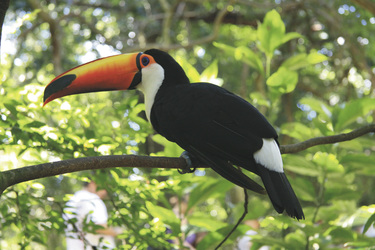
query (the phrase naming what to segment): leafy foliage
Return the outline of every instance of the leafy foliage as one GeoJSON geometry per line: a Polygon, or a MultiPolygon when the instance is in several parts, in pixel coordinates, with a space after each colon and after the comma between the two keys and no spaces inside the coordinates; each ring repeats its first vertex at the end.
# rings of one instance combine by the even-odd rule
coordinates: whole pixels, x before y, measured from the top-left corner
{"type": "MultiPolygon", "coordinates": [[[[178,44],[181,48],[170,51],[183,67],[191,81],[207,81],[222,85],[253,103],[279,130],[281,144],[295,143],[315,137],[332,135],[345,132],[374,121],[374,57],[375,18],[371,14],[347,1],[264,1],[264,6],[256,1],[240,2],[227,6],[227,1],[185,1],[99,1],[66,3],[66,1],[14,1],[7,15],[1,59],[0,114],[0,159],[2,171],[14,168],[62,159],[113,154],[144,154],[170,156],[179,156],[183,150],[159,135],[155,135],[143,112],[144,107],[137,94],[129,92],[108,92],[74,96],[54,101],[42,109],[42,95],[44,87],[61,69],[65,70],[98,57],[121,52],[128,52],[146,45],[178,44]],[[194,39],[210,35],[215,24],[207,13],[216,13],[224,8],[247,22],[232,25],[225,17],[221,24],[219,35],[214,42],[189,44],[194,39]],[[178,13],[169,20],[167,10],[178,13]],[[160,2],[169,3],[161,7],[160,2]],[[53,40],[58,33],[60,39],[53,40]]],[[[110,215],[110,225],[126,228],[117,240],[120,249],[172,248],[167,239],[173,240],[176,247],[182,249],[186,237],[194,233],[205,235],[195,248],[200,249],[212,249],[224,238],[243,211],[242,190],[208,170],[199,170],[193,175],[180,175],[175,171],[164,169],[118,168],[107,170],[68,174],[19,184],[6,190],[0,199],[0,247],[7,249],[63,249],[63,230],[62,209],[70,194],[81,187],[80,183],[87,177],[93,178],[99,186],[107,189],[110,195],[106,202],[110,215]]],[[[374,134],[344,143],[316,146],[298,154],[282,156],[288,177],[302,204],[306,217],[305,221],[296,221],[274,212],[268,198],[251,193],[249,199],[249,213],[245,220],[259,220],[260,227],[252,238],[254,248],[264,245],[287,249],[362,247],[375,246],[375,240],[361,233],[374,224],[374,134]]],[[[223,248],[232,249],[239,237],[252,228],[244,224],[239,227],[223,248]]]]}

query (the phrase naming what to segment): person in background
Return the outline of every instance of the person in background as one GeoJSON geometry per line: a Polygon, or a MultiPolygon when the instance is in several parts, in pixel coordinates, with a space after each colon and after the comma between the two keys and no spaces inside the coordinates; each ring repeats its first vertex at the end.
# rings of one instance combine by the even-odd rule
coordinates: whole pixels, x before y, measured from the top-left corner
{"type": "MultiPolygon", "coordinates": [[[[250,250],[253,245],[252,241],[252,236],[258,234],[257,230],[260,228],[260,224],[258,220],[247,220],[243,223],[246,225],[251,227],[252,229],[253,230],[248,230],[245,235],[238,240],[237,249],[240,250],[250,250]]],[[[259,248],[256,249],[264,250],[268,250],[271,248],[267,246],[262,246],[259,248]]]]}
{"type": "Polygon", "coordinates": [[[95,182],[91,181],[84,184],[84,188],[81,190],[76,192],[67,203],[64,209],[63,217],[67,226],[65,230],[67,247],[67,250],[72,250],[113,249],[116,247],[115,242],[115,236],[121,233],[121,230],[112,228],[107,226],[108,215],[106,206],[102,199],[106,197],[107,193],[106,190],[97,190],[97,186],[95,182]],[[85,232],[85,230],[90,223],[100,226],[100,228],[85,232]]]}

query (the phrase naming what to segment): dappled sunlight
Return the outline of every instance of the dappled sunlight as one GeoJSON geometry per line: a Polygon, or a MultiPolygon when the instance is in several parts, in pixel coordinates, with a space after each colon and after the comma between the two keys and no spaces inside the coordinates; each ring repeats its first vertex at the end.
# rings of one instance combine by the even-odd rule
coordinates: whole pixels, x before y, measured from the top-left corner
{"type": "MultiPolygon", "coordinates": [[[[276,249],[372,248],[375,244],[373,234],[375,218],[374,177],[375,147],[374,141],[375,97],[375,5],[371,0],[357,1],[280,1],[155,1],[31,1],[11,1],[2,28],[0,65],[0,186],[5,188],[0,197],[0,249],[65,249],[65,227],[62,210],[75,191],[82,189],[82,183],[92,180],[109,192],[104,201],[108,211],[108,225],[123,228],[116,240],[118,249],[214,249],[227,236],[244,212],[244,203],[248,202],[247,215],[223,245],[223,249],[256,249],[265,246],[276,249]],[[306,219],[297,220],[276,212],[268,196],[249,191],[247,200],[243,190],[200,162],[194,173],[180,174],[175,164],[186,164],[180,157],[184,150],[169,138],[156,133],[146,118],[144,97],[135,91],[112,91],[68,96],[53,101],[43,107],[43,95],[46,85],[59,74],[77,66],[101,58],[124,53],[143,52],[151,47],[167,51],[181,66],[191,82],[207,82],[225,88],[249,102],[272,124],[278,136],[285,174],[301,205],[306,219]],[[49,172],[61,160],[64,171],[48,178],[36,179],[32,170],[21,170],[26,166],[45,167],[42,174],[49,172]],[[127,164],[101,167],[101,156],[128,156],[127,164]],[[82,161],[88,171],[77,171],[67,160],[82,161]],[[286,150],[287,146],[307,146],[294,152],[286,150]],[[20,184],[3,186],[21,176],[20,184]],[[323,140],[337,138],[332,141],[314,144],[315,139],[323,140]],[[240,248],[239,241],[245,242],[246,247],[240,248]]],[[[241,167],[244,174],[262,186],[265,180],[241,167]]],[[[254,116],[236,120],[226,119],[227,125],[236,126],[246,119],[258,124],[254,116]]],[[[252,159],[251,150],[235,146],[239,154],[252,159]]],[[[226,145],[224,134],[215,134],[215,143],[226,145]]],[[[246,139],[252,131],[235,131],[246,139]]],[[[214,155],[225,156],[231,148],[225,151],[215,150],[214,155]]],[[[113,90],[103,83],[100,89],[113,90]]],[[[155,125],[161,122],[151,115],[155,125]]],[[[173,107],[164,114],[173,114],[173,107]]],[[[190,137],[187,129],[180,130],[190,137]]]]}

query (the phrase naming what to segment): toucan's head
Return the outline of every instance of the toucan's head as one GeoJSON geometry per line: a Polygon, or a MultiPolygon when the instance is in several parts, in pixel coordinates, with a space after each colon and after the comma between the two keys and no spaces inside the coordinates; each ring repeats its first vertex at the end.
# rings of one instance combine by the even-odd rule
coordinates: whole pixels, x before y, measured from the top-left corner
{"type": "Polygon", "coordinates": [[[173,83],[184,83],[189,82],[183,70],[177,62],[167,53],[156,49],[152,49],[141,53],[122,54],[99,59],[76,67],[54,78],[46,87],[44,93],[44,105],[55,99],[69,95],[92,92],[116,90],[122,90],[139,88],[144,91],[148,88],[150,88],[153,83],[167,85],[173,83]]]}

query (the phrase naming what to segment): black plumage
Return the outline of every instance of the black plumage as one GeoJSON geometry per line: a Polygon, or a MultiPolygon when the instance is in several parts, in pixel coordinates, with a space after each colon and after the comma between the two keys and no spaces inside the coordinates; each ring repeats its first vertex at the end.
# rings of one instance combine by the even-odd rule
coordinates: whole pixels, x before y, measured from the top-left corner
{"type": "Polygon", "coordinates": [[[234,94],[220,87],[207,83],[190,83],[184,71],[174,59],[166,53],[158,50],[149,50],[144,53],[151,55],[164,70],[164,80],[155,97],[151,112],[151,122],[155,130],[169,140],[175,142],[203,163],[208,165],[219,174],[230,181],[240,186],[264,194],[264,189],[232,165],[239,166],[260,176],[272,203],[276,211],[281,213],[285,210],[292,217],[299,219],[304,218],[304,214],[297,198],[284,173],[270,170],[256,162],[254,158],[254,153],[262,148],[263,144],[262,138],[272,138],[277,141],[277,133],[261,113],[248,102],[234,94]]]}

